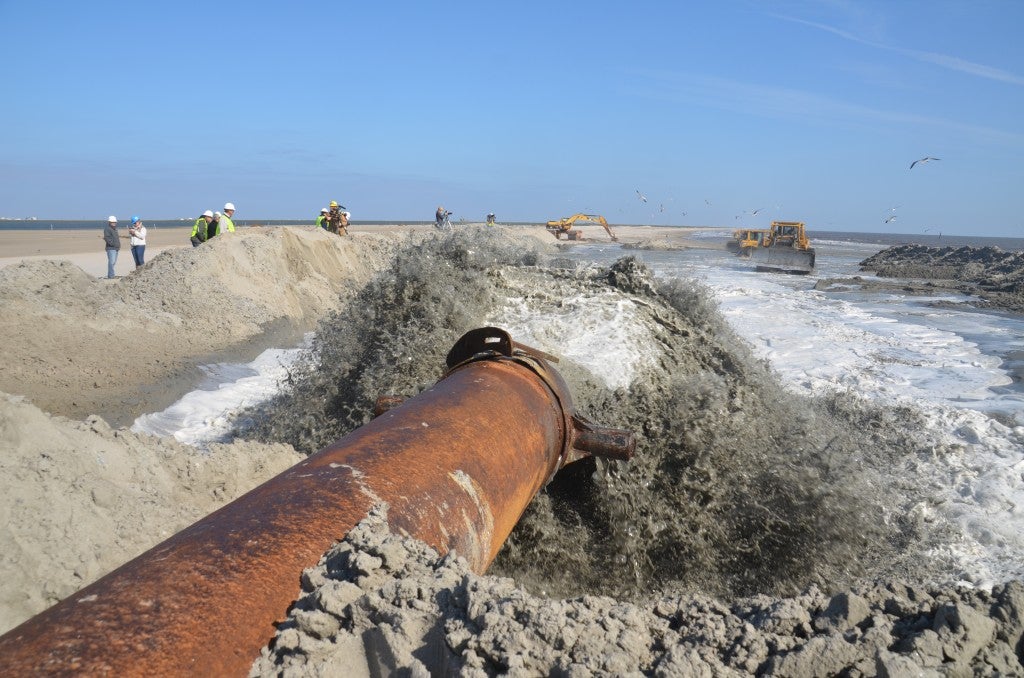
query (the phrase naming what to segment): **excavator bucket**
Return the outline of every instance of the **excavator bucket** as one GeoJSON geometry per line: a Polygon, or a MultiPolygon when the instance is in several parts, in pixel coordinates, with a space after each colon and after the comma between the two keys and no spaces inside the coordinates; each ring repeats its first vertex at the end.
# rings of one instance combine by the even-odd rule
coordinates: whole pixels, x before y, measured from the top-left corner
{"type": "Polygon", "coordinates": [[[808,274],[813,272],[815,264],[815,252],[813,248],[804,250],[798,249],[786,244],[778,243],[767,247],[751,248],[748,252],[749,260],[755,264],[756,270],[761,271],[777,271],[798,274],[808,274]]]}

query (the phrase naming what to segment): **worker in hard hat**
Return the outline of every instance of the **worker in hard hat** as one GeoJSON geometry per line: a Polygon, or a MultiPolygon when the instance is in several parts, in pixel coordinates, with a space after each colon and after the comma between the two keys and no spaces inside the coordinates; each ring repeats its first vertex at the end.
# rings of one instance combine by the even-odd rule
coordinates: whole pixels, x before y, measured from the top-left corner
{"type": "Polygon", "coordinates": [[[120,235],[118,231],[118,222],[116,216],[110,216],[104,229],[103,236],[108,265],[107,272],[107,278],[111,279],[115,278],[115,267],[119,251],[121,246],[120,239],[120,235]]]}
{"type": "Polygon", "coordinates": [[[193,247],[196,247],[207,240],[209,228],[214,219],[214,215],[212,211],[206,210],[196,220],[193,225],[190,237],[193,247]]]}
{"type": "Polygon", "coordinates": [[[232,219],[235,209],[234,204],[229,202],[224,204],[224,212],[214,212],[214,221],[208,229],[207,240],[226,231],[234,232],[235,228],[232,219]]]}
{"type": "Polygon", "coordinates": [[[235,206],[230,202],[224,204],[224,210],[220,227],[218,232],[223,232],[226,230],[232,232],[236,231],[233,222],[233,216],[235,212],[235,206]]]}
{"type": "Polygon", "coordinates": [[[316,220],[316,226],[320,228],[327,230],[328,226],[328,220],[329,208],[322,208],[319,215],[316,220]]]}
{"type": "Polygon", "coordinates": [[[335,201],[331,201],[328,213],[328,230],[337,235],[347,235],[347,226],[348,222],[344,212],[345,207],[340,205],[335,201]]]}
{"type": "Polygon", "coordinates": [[[146,243],[146,234],[147,230],[139,216],[132,215],[128,231],[130,236],[130,248],[132,253],[136,268],[141,267],[144,263],[144,255],[146,243]]]}
{"type": "Polygon", "coordinates": [[[486,224],[489,225],[496,225],[496,217],[494,213],[488,213],[486,216],[486,224]]]}

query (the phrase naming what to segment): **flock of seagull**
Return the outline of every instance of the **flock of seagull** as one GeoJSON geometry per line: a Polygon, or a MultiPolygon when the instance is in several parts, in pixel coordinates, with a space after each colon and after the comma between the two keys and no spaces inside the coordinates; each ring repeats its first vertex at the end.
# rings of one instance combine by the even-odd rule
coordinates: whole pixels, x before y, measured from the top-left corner
{"type": "MultiPolygon", "coordinates": [[[[923,164],[933,161],[940,161],[940,158],[930,156],[926,156],[911,162],[908,169],[913,169],[916,165],[923,164]]],[[[884,219],[884,223],[888,224],[898,219],[895,212],[900,206],[896,205],[888,210],[894,214],[887,215],[884,219]]],[[[742,214],[736,215],[735,219],[740,219],[745,213],[754,216],[763,211],[763,208],[758,208],[742,214]]],[[[648,198],[638,189],[635,190],[638,200],[644,203],[648,203],[648,198]]],[[[665,208],[663,203],[659,205],[659,212],[664,214],[665,208]]],[[[705,198],[705,205],[710,206],[711,202],[705,198]]],[[[687,212],[682,212],[682,216],[687,216],[687,212]]]]}

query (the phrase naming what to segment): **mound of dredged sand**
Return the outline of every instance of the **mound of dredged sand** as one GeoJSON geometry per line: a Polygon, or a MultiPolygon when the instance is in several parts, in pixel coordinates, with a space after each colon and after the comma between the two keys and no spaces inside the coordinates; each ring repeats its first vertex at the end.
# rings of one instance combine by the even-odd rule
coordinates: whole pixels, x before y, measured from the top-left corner
{"type": "Polygon", "coordinates": [[[21,398],[0,393],[0,632],[5,631],[71,594],[255,486],[289,468],[303,458],[288,445],[238,442],[229,445],[213,444],[204,452],[176,442],[122,429],[114,430],[98,415],[79,422],[48,415],[21,398]]]}
{"type": "MultiPolygon", "coordinates": [[[[1005,251],[998,247],[930,247],[919,245],[901,245],[888,248],[860,262],[862,270],[873,271],[881,278],[923,279],[928,281],[925,289],[931,293],[937,288],[953,289],[967,294],[979,296],[982,301],[973,303],[979,306],[1003,309],[1017,313],[1024,313],[1024,251],[1005,251]]],[[[918,283],[910,288],[922,286],[918,283]]]]}
{"type": "Polygon", "coordinates": [[[122,280],[98,280],[70,263],[46,260],[27,262],[0,270],[0,339],[4,364],[0,372],[0,391],[25,395],[47,412],[78,418],[98,413],[115,426],[128,424],[143,412],[162,409],[178,398],[196,375],[187,369],[213,359],[250,359],[276,340],[293,344],[303,331],[311,329],[322,314],[358,289],[387,258],[397,239],[369,235],[343,239],[316,228],[248,229],[224,234],[197,248],[170,248],[122,280]]]}

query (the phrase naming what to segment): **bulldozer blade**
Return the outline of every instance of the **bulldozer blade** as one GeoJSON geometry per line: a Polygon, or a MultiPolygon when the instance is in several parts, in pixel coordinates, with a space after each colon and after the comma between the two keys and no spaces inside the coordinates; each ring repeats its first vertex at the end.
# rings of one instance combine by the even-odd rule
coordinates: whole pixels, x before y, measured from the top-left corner
{"type": "Polygon", "coordinates": [[[813,249],[805,250],[800,250],[784,246],[752,248],[748,257],[755,265],[757,271],[778,271],[797,274],[808,274],[813,272],[815,264],[815,253],[813,249]]]}

